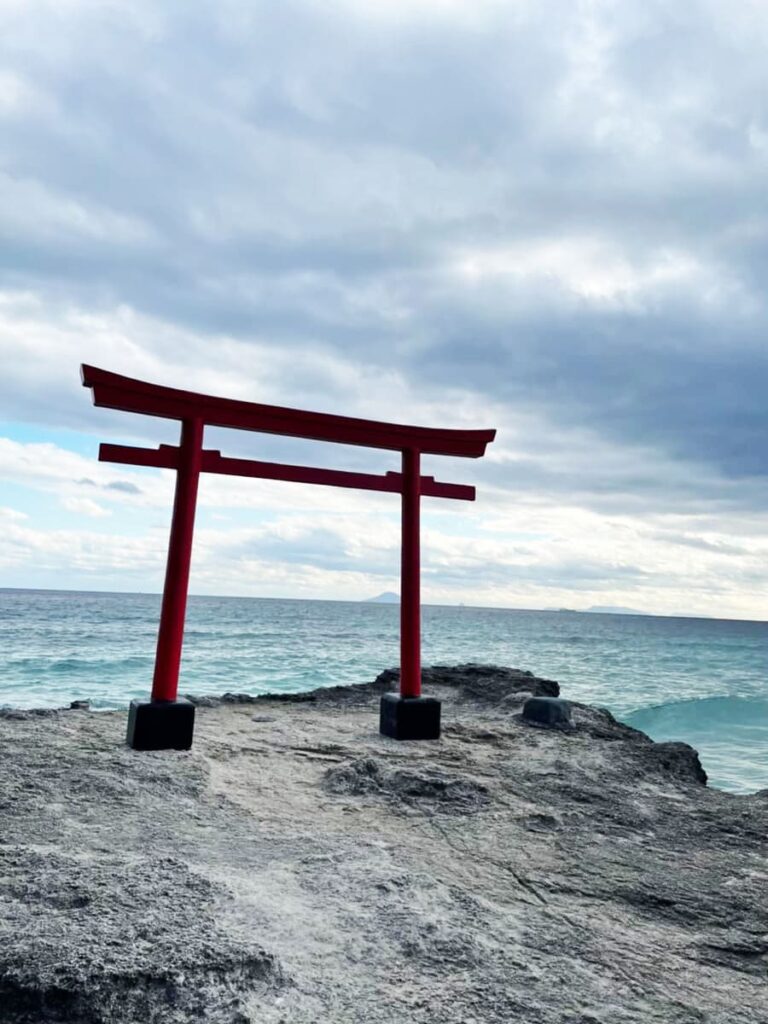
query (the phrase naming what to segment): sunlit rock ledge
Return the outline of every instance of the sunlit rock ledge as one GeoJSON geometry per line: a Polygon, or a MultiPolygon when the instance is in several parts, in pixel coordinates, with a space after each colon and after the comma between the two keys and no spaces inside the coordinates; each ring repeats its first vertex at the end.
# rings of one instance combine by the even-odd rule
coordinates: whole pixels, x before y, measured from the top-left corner
{"type": "Polygon", "coordinates": [[[768,1019],[768,790],[746,797],[707,788],[696,752],[684,744],[656,743],[601,710],[573,703],[573,730],[532,729],[520,716],[527,695],[557,695],[558,684],[510,669],[466,666],[425,671],[425,692],[443,699],[443,739],[403,744],[378,735],[378,699],[398,678],[390,671],[371,684],[282,697],[199,698],[193,751],[140,753],[124,747],[125,713],[5,711],[0,716],[0,1019],[6,1024],[112,1024],[388,1022],[507,1022],[764,1024],[768,1019]]]}

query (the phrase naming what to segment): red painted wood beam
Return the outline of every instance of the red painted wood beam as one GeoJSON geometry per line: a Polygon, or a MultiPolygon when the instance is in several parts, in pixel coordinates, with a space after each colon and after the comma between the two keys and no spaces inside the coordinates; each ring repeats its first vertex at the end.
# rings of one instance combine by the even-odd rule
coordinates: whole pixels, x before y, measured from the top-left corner
{"type": "Polygon", "coordinates": [[[202,457],[203,423],[200,419],[183,421],[181,428],[181,438],[177,461],[176,487],[156,654],[152,693],[152,701],[175,701],[177,696],[191,560],[197,494],[202,457]]]}
{"type": "MultiPolygon", "coordinates": [[[[251,460],[223,457],[216,450],[202,450],[201,472],[342,487],[392,493],[402,493],[403,477],[401,473],[390,472],[380,475],[280,464],[251,460]]],[[[178,469],[180,448],[169,445],[161,445],[158,450],[103,443],[99,450],[99,461],[159,468],[178,469]]],[[[440,482],[429,476],[420,476],[420,493],[424,496],[473,501],[476,495],[475,488],[471,486],[440,482]]]]}
{"type": "Polygon", "coordinates": [[[180,420],[199,419],[206,425],[246,430],[400,451],[412,449],[428,454],[478,458],[484,454],[487,444],[495,438],[495,430],[448,430],[401,425],[220,398],[157,385],[127,377],[85,364],[80,367],[83,385],[92,389],[94,405],[130,412],[180,420]]]}
{"type": "Polygon", "coordinates": [[[400,693],[402,697],[417,697],[421,696],[420,600],[420,452],[413,450],[407,450],[402,453],[402,535],[401,558],[401,634],[400,693]]]}

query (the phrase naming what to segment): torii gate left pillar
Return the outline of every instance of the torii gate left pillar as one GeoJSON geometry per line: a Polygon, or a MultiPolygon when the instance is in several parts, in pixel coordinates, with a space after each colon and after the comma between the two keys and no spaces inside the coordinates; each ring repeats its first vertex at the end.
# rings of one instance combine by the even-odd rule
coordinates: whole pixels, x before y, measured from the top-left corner
{"type": "Polygon", "coordinates": [[[401,665],[400,694],[384,694],[380,705],[380,732],[397,739],[437,739],[440,734],[440,701],[421,696],[420,635],[420,501],[422,496],[474,500],[474,487],[439,482],[420,474],[421,453],[479,458],[496,433],[492,430],[461,431],[411,427],[228,400],[150,384],[84,365],[81,369],[83,384],[93,389],[94,405],[181,421],[180,445],[148,449],[101,444],[99,460],[172,469],[177,471],[175,496],[151,700],[131,702],[127,742],[137,749],[189,749],[194,728],[194,705],[177,697],[199,475],[205,472],[401,493],[402,499],[401,617],[401,665]],[[209,425],[395,450],[402,452],[402,472],[377,475],[223,458],[218,451],[203,450],[204,427],[209,425]]]}

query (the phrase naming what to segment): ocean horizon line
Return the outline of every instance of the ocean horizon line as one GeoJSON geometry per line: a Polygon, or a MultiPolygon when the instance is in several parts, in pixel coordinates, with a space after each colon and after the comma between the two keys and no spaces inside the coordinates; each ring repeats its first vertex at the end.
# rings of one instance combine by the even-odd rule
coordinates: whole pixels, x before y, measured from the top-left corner
{"type": "MultiPolygon", "coordinates": [[[[665,614],[639,611],[607,611],[587,609],[557,608],[550,607],[538,608],[507,606],[478,605],[465,602],[453,604],[445,604],[430,602],[421,602],[422,607],[462,609],[479,611],[522,612],[536,614],[571,614],[597,616],[603,615],[636,619],[647,618],[670,619],[682,619],[694,621],[729,622],[768,624],[768,620],[688,614],[684,613],[665,614]]],[[[372,598],[329,598],[283,597],[252,595],[232,595],[205,593],[189,593],[189,598],[224,600],[331,603],[336,604],[375,604],[379,606],[397,606],[400,602],[379,602],[372,598]]],[[[102,595],[136,597],[162,597],[162,591],[98,590],[85,590],[73,588],[45,588],[0,586],[0,593],[61,594],[102,595]]]]}

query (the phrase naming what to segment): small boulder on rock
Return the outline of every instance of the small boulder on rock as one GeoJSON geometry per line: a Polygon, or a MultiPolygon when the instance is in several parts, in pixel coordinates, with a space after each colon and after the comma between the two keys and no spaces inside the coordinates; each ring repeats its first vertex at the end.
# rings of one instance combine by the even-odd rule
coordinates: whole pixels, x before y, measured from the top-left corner
{"type": "Polygon", "coordinates": [[[522,717],[523,721],[531,725],[544,728],[567,729],[573,728],[570,704],[564,699],[553,697],[531,697],[523,704],[522,717]]]}

